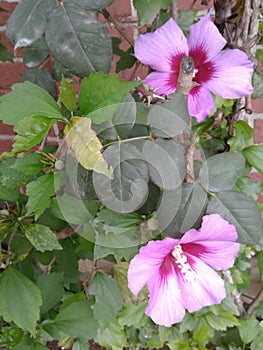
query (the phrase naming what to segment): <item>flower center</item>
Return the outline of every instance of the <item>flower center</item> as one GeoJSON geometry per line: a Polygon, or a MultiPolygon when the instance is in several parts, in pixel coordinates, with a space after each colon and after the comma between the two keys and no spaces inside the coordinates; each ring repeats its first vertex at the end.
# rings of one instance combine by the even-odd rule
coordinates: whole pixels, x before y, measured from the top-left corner
{"type": "Polygon", "coordinates": [[[171,254],[175,259],[175,262],[178,268],[182,274],[184,278],[188,283],[192,283],[195,279],[194,273],[188,261],[187,257],[184,253],[180,244],[177,244],[174,248],[171,254]]]}

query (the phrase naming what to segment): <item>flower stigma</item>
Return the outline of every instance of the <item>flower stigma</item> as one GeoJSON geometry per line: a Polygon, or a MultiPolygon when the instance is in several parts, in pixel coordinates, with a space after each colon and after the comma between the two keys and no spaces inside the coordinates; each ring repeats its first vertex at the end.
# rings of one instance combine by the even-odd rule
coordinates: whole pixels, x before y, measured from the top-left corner
{"type": "Polygon", "coordinates": [[[195,281],[195,276],[193,271],[189,263],[188,262],[187,256],[184,253],[182,248],[180,244],[176,244],[171,254],[175,259],[175,262],[178,268],[182,274],[186,282],[191,283],[195,281]]]}

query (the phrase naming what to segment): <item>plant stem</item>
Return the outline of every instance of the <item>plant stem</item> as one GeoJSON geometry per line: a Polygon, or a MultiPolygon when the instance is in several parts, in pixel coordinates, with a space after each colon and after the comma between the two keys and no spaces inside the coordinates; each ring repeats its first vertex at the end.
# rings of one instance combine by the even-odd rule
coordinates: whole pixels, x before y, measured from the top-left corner
{"type": "Polygon", "coordinates": [[[122,140],[113,141],[103,146],[103,148],[105,148],[111,145],[116,144],[126,143],[127,142],[134,141],[142,139],[150,139],[153,137],[149,136],[140,136],[136,137],[122,140]]]}
{"type": "Polygon", "coordinates": [[[110,16],[109,12],[105,9],[104,8],[101,12],[105,18],[107,20],[114,25],[115,28],[123,37],[130,45],[132,47],[134,47],[134,43],[132,39],[123,31],[121,27],[115,19],[110,16]]]}

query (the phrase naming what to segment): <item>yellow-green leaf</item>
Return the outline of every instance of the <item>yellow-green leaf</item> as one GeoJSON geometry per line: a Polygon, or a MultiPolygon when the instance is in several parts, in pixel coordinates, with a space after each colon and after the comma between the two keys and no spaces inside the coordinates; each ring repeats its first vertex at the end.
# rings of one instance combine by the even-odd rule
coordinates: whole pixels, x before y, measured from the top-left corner
{"type": "Polygon", "coordinates": [[[84,168],[89,170],[93,170],[106,176],[112,179],[113,175],[113,170],[108,165],[103,157],[102,152],[101,154],[102,145],[98,138],[96,134],[91,128],[91,121],[89,118],[73,117],[70,121],[74,124],[67,134],[67,142],[71,150],[73,150],[76,159],[84,168]]]}

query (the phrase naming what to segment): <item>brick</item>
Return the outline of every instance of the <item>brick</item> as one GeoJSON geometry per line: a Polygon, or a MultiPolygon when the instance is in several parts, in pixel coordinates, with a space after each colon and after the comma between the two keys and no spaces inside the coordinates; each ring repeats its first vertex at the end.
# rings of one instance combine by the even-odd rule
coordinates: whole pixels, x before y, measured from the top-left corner
{"type": "Polygon", "coordinates": [[[110,14],[114,14],[114,18],[120,17],[123,18],[130,16],[131,16],[131,5],[130,0],[115,0],[113,4],[107,8],[110,14]]]}
{"type": "Polygon", "coordinates": [[[11,86],[19,81],[19,79],[25,67],[22,63],[18,62],[13,63],[5,62],[0,64],[0,90],[2,90],[2,92],[6,90],[11,90],[11,86]]]}
{"type": "Polygon", "coordinates": [[[0,1],[0,7],[7,11],[0,12],[0,26],[3,25],[5,25],[8,19],[12,12],[15,8],[17,5],[17,3],[10,3],[0,1]]]}
{"type": "MultiPolygon", "coordinates": [[[[194,5],[192,9],[195,10],[202,10],[208,8],[213,7],[213,0],[210,0],[208,6],[201,5],[202,0],[197,0],[194,5]]],[[[178,9],[185,10],[189,10],[190,4],[194,2],[193,1],[177,0],[177,3],[178,9]]]]}
{"type": "Polygon", "coordinates": [[[15,134],[13,132],[13,127],[9,125],[5,124],[0,120],[0,133],[3,134],[7,135],[11,135],[15,134]]]}
{"type": "Polygon", "coordinates": [[[13,140],[11,139],[7,139],[7,140],[0,138],[0,155],[4,152],[8,152],[12,150],[12,148],[13,140]]]}
{"type": "Polygon", "coordinates": [[[254,121],[254,142],[258,144],[263,144],[263,119],[258,119],[254,121]]]}
{"type": "Polygon", "coordinates": [[[259,99],[252,99],[252,109],[254,113],[259,113],[263,112],[263,98],[259,99]]]}

